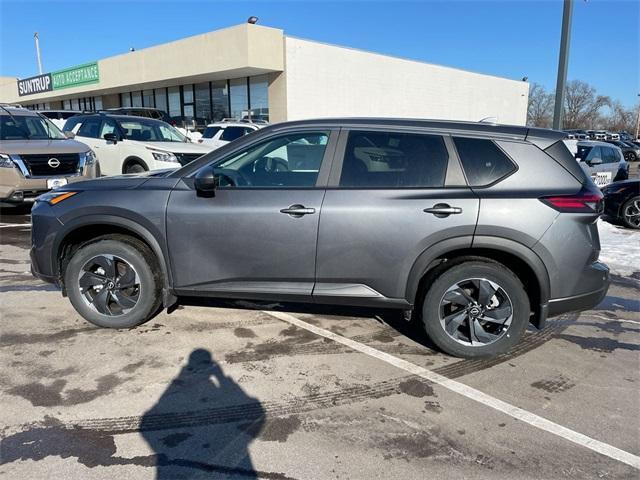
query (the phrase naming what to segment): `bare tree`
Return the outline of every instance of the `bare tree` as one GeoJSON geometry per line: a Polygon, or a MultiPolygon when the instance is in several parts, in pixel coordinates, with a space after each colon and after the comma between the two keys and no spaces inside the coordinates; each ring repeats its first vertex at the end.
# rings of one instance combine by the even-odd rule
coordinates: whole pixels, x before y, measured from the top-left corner
{"type": "Polygon", "coordinates": [[[611,104],[610,98],[605,96],[597,95],[595,89],[588,84],[579,80],[574,80],[567,83],[565,98],[564,119],[564,128],[568,129],[585,128],[589,128],[601,122],[601,110],[605,107],[611,104]]]}
{"type": "Polygon", "coordinates": [[[527,116],[527,124],[530,126],[550,128],[552,124],[553,108],[554,97],[553,94],[547,92],[543,86],[534,82],[529,89],[529,98],[527,116]]]}
{"type": "Polygon", "coordinates": [[[610,106],[610,112],[603,122],[603,127],[610,131],[617,132],[625,131],[631,134],[635,134],[637,118],[638,118],[638,109],[640,109],[640,104],[630,108],[625,108],[620,101],[613,101],[610,106]]]}

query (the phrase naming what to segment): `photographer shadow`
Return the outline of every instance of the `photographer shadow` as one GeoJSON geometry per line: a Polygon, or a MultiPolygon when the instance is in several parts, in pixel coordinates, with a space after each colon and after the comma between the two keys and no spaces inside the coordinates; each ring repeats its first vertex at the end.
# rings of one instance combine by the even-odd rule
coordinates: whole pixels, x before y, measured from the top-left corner
{"type": "Polygon", "coordinates": [[[265,418],[265,411],[258,400],[247,395],[238,384],[224,374],[221,368],[212,358],[210,352],[204,349],[196,349],[191,353],[188,363],[172,381],[156,403],[142,418],[139,431],[153,451],[158,480],[209,478],[230,478],[257,479],[258,475],[253,466],[248,449],[250,443],[261,431],[265,418]]]}

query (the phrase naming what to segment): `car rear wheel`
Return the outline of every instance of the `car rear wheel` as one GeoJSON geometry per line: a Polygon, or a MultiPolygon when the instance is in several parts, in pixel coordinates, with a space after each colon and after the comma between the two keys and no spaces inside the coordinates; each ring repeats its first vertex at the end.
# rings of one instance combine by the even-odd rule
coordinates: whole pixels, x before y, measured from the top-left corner
{"type": "Polygon", "coordinates": [[[522,284],[512,272],[497,262],[469,261],[455,265],[441,273],[430,286],[425,296],[422,309],[422,322],[426,332],[434,343],[445,352],[458,357],[471,358],[497,355],[507,351],[520,340],[528,324],[530,313],[529,299],[522,284]]]}
{"type": "Polygon", "coordinates": [[[75,252],[65,271],[65,285],[70,301],[78,313],[89,322],[102,327],[111,328],[130,328],[141,324],[150,319],[159,309],[161,302],[161,280],[154,265],[153,256],[147,247],[136,239],[126,240],[102,239],[82,247],[75,252]]]}
{"type": "Polygon", "coordinates": [[[635,229],[640,229],[640,196],[635,196],[625,202],[622,208],[622,213],[621,217],[623,222],[627,227],[635,229]]]}

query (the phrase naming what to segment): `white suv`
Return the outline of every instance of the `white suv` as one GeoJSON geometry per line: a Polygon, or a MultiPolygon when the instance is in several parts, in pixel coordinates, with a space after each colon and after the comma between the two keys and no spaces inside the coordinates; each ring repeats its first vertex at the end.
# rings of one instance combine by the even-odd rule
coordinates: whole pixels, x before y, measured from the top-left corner
{"type": "Polygon", "coordinates": [[[223,122],[212,123],[207,125],[200,139],[198,139],[198,143],[212,147],[212,149],[216,149],[234,140],[254,131],[265,125],[245,122],[239,122],[221,121],[223,122]]]}
{"type": "Polygon", "coordinates": [[[614,145],[608,143],[596,141],[579,141],[576,145],[575,156],[581,167],[597,186],[601,188],[613,182],[628,179],[629,169],[629,165],[625,160],[622,152],[620,148],[614,145]]]}
{"type": "Polygon", "coordinates": [[[165,122],[144,117],[98,114],[88,114],[86,115],[77,115],[68,119],[63,130],[74,133],[77,139],[91,147],[98,159],[101,175],[117,175],[125,173],[138,173],[151,170],[178,168],[211,151],[210,147],[193,143],[173,127],[165,122]]]}

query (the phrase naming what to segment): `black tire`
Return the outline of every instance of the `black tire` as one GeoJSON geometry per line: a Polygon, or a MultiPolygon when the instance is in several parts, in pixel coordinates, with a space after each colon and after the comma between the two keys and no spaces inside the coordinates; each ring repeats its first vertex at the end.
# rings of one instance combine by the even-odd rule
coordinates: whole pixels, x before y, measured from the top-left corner
{"type": "Polygon", "coordinates": [[[638,219],[638,216],[630,217],[628,216],[629,210],[633,213],[638,213],[638,205],[640,205],[640,196],[635,196],[626,201],[623,205],[621,209],[621,213],[620,218],[622,222],[627,228],[636,229],[640,229],[640,224],[634,223],[634,219],[637,223],[638,219]]]}
{"type": "Polygon", "coordinates": [[[147,171],[144,166],[139,163],[135,162],[136,163],[132,163],[128,164],[126,168],[124,173],[127,174],[133,174],[142,173],[147,171]]]}
{"type": "Polygon", "coordinates": [[[129,328],[137,326],[151,319],[159,310],[162,299],[161,290],[162,280],[158,273],[158,269],[152,253],[141,241],[127,237],[105,237],[92,243],[83,246],[75,252],[66,269],[64,277],[65,285],[69,299],[78,313],[88,321],[98,326],[108,328],[129,328]],[[105,255],[117,258],[119,267],[125,262],[137,274],[136,278],[138,287],[135,305],[127,311],[122,310],[118,312],[118,305],[114,305],[115,297],[109,296],[111,303],[116,311],[111,314],[105,314],[100,312],[90,303],[87,290],[83,293],[79,284],[81,277],[86,272],[85,267],[94,259],[105,255]]]}
{"type": "Polygon", "coordinates": [[[639,160],[634,152],[628,152],[625,156],[625,160],[628,162],[633,162],[639,160]]]}
{"type": "MultiPolygon", "coordinates": [[[[530,314],[530,301],[522,284],[514,274],[502,264],[488,260],[470,260],[455,264],[440,273],[430,285],[424,297],[422,308],[422,324],[427,334],[434,343],[445,352],[456,357],[473,358],[494,356],[506,352],[520,340],[528,325],[530,314]],[[499,327],[499,333],[497,339],[487,344],[464,344],[447,333],[441,321],[441,313],[445,300],[445,296],[452,287],[464,282],[469,282],[469,279],[485,279],[499,286],[502,293],[506,293],[507,299],[511,307],[511,322],[507,328],[499,327]]],[[[460,333],[464,330],[464,323],[459,326],[460,333]]],[[[491,297],[491,302],[495,301],[495,295],[491,297]]],[[[468,319],[466,325],[470,325],[468,319]]]]}

